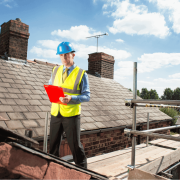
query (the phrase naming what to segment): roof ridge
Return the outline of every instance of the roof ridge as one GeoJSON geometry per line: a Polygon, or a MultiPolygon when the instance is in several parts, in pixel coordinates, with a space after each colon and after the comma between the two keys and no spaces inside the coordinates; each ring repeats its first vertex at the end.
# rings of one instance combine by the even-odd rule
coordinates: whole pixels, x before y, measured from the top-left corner
{"type": "Polygon", "coordinates": [[[33,60],[35,61],[29,60],[26,61],[29,63],[36,63],[34,64],[38,63],[36,64],[41,64],[49,66],[59,66],[59,64],[50,63],[48,62],[42,61],[35,59],[33,60]]]}

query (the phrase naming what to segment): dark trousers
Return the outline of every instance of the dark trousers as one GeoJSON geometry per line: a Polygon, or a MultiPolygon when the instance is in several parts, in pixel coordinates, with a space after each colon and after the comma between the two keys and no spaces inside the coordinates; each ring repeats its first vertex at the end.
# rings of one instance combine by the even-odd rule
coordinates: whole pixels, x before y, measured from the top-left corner
{"type": "Polygon", "coordinates": [[[50,154],[52,154],[59,157],[60,147],[63,135],[63,132],[65,132],[68,143],[73,156],[73,159],[76,164],[82,167],[88,168],[87,167],[87,159],[82,145],[80,141],[80,115],[69,117],[63,117],[59,112],[57,116],[55,116],[51,115],[50,130],[50,154]]]}

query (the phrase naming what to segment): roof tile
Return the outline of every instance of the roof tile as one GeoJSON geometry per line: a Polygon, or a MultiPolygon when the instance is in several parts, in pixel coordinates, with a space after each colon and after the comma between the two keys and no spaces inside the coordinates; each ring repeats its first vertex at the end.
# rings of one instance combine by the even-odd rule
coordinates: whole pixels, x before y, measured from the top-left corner
{"type": "Polygon", "coordinates": [[[30,94],[31,99],[38,99],[36,100],[41,99],[43,98],[39,95],[34,95],[30,94]]]}
{"type": "MultiPolygon", "coordinates": [[[[36,132],[38,135],[39,136],[44,136],[44,127],[40,127],[42,128],[34,128],[36,132]]],[[[48,135],[50,131],[49,132],[49,127],[48,130],[48,135]]]]}
{"type": "Polygon", "coordinates": [[[29,94],[33,94],[31,90],[27,89],[20,89],[21,93],[29,94]]]}
{"type": "Polygon", "coordinates": [[[87,123],[91,123],[96,121],[93,119],[91,118],[93,117],[83,117],[87,123]]]}
{"type": "Polygon", "coordinates": [[[80,113],[84,116],[92,116],[92,114],[88,111],[83,111],[80,113]]]}
{"type": "Polygon", "coordinates": [[[106,126],[101,122],[96,122],[93,124],[99,128],[106,128],[106,126]]]}
{"type": "Polygon", "coordinates": [[[21,121],[26,128],[37,127],[38,127],[38,125],[36,121],[34,120],[23,120],[21,121]]]}
{"type": "Polygon", "coordinates": [[[28,111],[26,107],[25,106],[21,106],[17,105],[15,106],[11,106],[13,110],[13,112],[27,112],[28,111]]]}
{"type": "Polygon", "coordinates": [[[17,104],[20,105],[29,105],[29,104],[28,100],[20,99],[14,99],[17,104]]]}
{"type": "Polygon", "coordinates": [[[50,106],[39,106],[39,107],[42,111],[49,112],[50,112],[51,108],[50,106]]]}
{"type": "Polygon", "coordinates": [[[48,95],[47,97],[47,93],[46,95],[39,95],[43,98],[41,99],[48,100],[49,100],[48,95]]]}
{"type": "MultiPolygon", "coordinates": [[[[36,120],[41,127],[44,127],[45,125],[45,119],[38,119],[40,120],[36,120]]],[[[50,126],[50,117],[48,121],[48,126],[50,126]]]]}
{"type": "Polygon", "coordinates": [[[26,108],[31,112],[35,112],[40,111],[42,110],[38,107],[40,106],[33,105],[31,106],[26,106],[26,108]]]}
{"type": "Polygon", "coordinates": [[[34,86],[35,84],[36,86],[36,83],[32,81],[26,81],[26,84],[34,86]]]}
{"type": "Polygon", "coordinates": [[[99,128],[92,123],[85,123],[81,125],[81,129],[82,128],[86,130],[98,129],[99,128]]]}
{"type": "Polygon", "coordinates": [[[23,114],[24,113],[20,113],[16,112],[14,113],[15,112],[11,113],[7,113],[11,120],[20,120],[25,118],[23,114]]]}
{"type": "Polygon", "coordinates": [[[2,128],[7,128],[7,126],[4,121],[0,121],[0,126],[4,127],[2,128]]]}
{"type": "Polygon", "coordinates": [[[7,114],[5,113],[0,113],[0,121],[9,120],[10,120],[7,114]]]}
{"type": "Polygon", "coordinates": [[[31,104],[29,105],[42,105],[42,103],[38,100],[29,100],[27,101],[31,104]]]}
{"type": "Polygon", "coordinates": [[[0,92],[7,92],[7,89],[3,87],[0,87],[0,92]]]}
{"type": "MultiPolygon", "coordinates": [[[[36,113],[40,116],[38,117],[45,119],[46,113],[47,112],[38,112],[36,113]]],[[[51,116],[51,114],[49,112],[48,115],[49,119],[51,116]]]]}
{"type": "Polygon", "coordinates": [[[14,120],[10,120],[12,121],[6,121],[7,127],[12,130],[23,128],[24,128],[24,127],[21,122],[20,120],[15,120],[17,121],[14,120]]]}
{"type": "Polygon", "coordinates": [[[0,102],[5,105],[16,105],[16,102],[12,99],[1,99],[0,102]]]}
{"type": "Polygon", "coordinates": [[[0,82],[0,87],[11,87],[10,84],[11,83],[0,82]]]}
{"type": "Polygon", "coordinates": [[[38,94],[42,95],[43,94],[42,91],[38,90],[31,90],[33,94],[38,94]]]}
{"type": "Polygon", "coordinates": [[[49,100],[48,100],[39,100],[42,105],[49,105],[50,107],[51,103],[49,100]]]}
{"type": "Polygon", "coordinates": [[[18,89],[14,88],[7,88],[8,92],[18,94],[16,93],[20,93],[22,92],[18,89]]]}
{"type": "Polygon", "coordinates": [[[18,98],[26,100],[29,99],[27,100],[32,99],[30,95],[26,94],[17,94],[18,98]]]}
{"type": "Polygon", "coordinates": [[[10,83],[14,83],[14,80],[13,79],[1,78],[3,82],[10,83]]]}
{"type": "Polygon", "coordinates": [[[18,79],[14,79],[14,82],[20,84],[25,84],[25,81],[18,79]]]}
{"type": "Polygon", "coordinates": [[[37,113],[33,112],[24,112],[25,117],[28,119],[39,119],[40,118],[37,113]]]}
{"type": "Polygon", "coordinates": [[[26,89],[31,89],[29,90],[34,89],[32,85],[22,85],[22,87],[26,89]]]}
{"type": "Polygon", "coordinates": [[[8,105],[0,105],[0,112],[8,112],[13,111],[12,107],[8,105]]]}
{"type": "Polygon", "coordinates": [[[0,98],[5,98],[5,96],[1,91],[0,94],[0,98]]]}

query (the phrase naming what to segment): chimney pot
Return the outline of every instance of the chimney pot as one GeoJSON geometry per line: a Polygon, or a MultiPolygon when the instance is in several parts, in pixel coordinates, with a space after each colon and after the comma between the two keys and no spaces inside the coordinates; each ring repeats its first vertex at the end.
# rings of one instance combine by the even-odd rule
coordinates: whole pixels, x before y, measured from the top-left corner
{"type": "Polygon", "coordinates": [[[21,19],[20,18],[16,18],[17,21],[21,22],[21,19]]]}

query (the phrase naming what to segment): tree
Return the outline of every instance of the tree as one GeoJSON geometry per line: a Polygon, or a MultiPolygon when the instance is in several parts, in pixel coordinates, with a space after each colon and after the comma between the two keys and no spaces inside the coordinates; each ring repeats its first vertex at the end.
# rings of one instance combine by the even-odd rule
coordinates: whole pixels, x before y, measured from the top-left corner
{"type": "Polygon", "coordinates": [[[173,98],[173,90],[169,89],[171,88],[166,88],[164,91],[163,97],[162,95],[161,98],[163,100],[172,100],[173,98]]]}
{"type": "Polygon", "coordinates": [[[173,118],[172,123],[173,126],[176,122],[177,120],[178,119],[174,117],[177,116],[179,114],[178,111],[174,110],[176,109],[168,108],[160,108],[160,110],[169,116],[173,118]]]}
{"type": "Polygon", "coordinates": [[[151,99],[159,99],[159,97],[156,90],[151,89],[149,92],[150,98],[151,99]]]}
{"type": "Polygon", "coordinates": [[[137,96],[141,97],[140,96],[140,92],[141,91],[137,90],[137,96]]]}
{"type": "Polygon", "coordinates": [[[148,88],[142,88],[140,95],[141,98],[144,99],[150,99],[150,95],[148,90],[146,89],[148,88]]]}
{"type": "Polygon", "coordinates": [[[178,87],[174,90],[173,95],[173,100],[180,100],[180,88],[178,87]]]}
{"type": "MultiPolygon", "coordinates": [[[[140,92],[141,91],[137,90],[137,95],[140,96],[140,92]]],[[[132,92],[133,91],[129,88],[128,90],[132,92]]]]}

